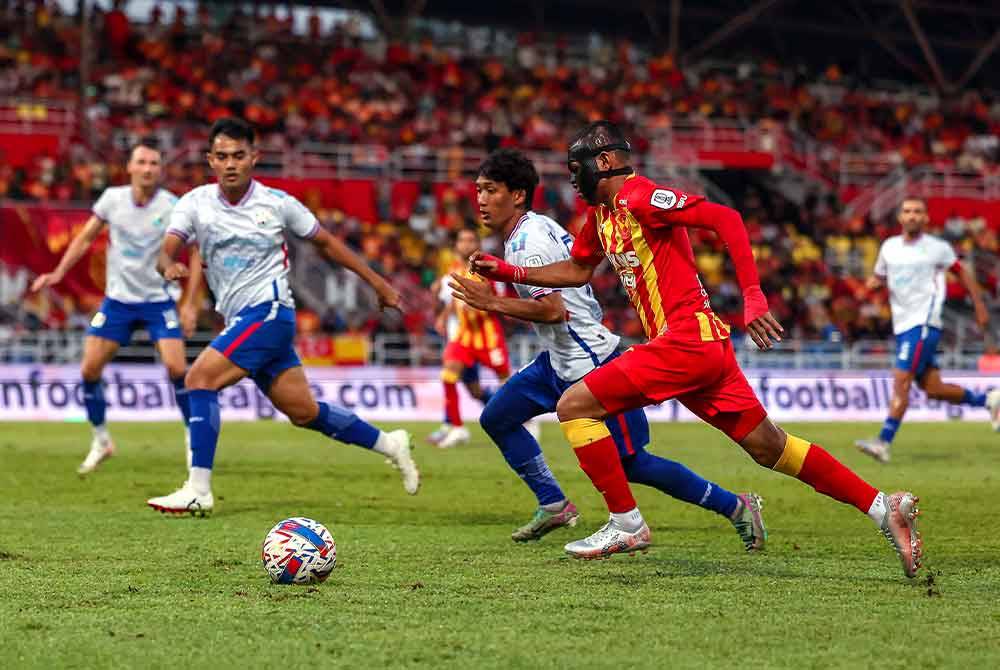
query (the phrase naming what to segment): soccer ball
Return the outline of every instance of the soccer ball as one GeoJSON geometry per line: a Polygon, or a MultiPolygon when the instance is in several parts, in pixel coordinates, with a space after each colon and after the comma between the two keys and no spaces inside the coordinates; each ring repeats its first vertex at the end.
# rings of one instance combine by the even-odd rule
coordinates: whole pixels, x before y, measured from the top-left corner
{"type": "Polygon", "coordinates": [[[326,580],[334,568],[336,561],[336,545],[328,529],[320,523],[307,518],[297,517],[281,521],[268,532],[263,543],[261,554],[263,565],[273,582],[284,584],[302,584],[317,583],[326,580]]]}

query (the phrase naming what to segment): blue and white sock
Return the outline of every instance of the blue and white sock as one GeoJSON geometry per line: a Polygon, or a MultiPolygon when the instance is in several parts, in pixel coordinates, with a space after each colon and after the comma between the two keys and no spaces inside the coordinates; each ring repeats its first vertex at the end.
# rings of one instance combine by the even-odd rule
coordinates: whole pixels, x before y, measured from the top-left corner
{"type": "Polygon", "coordinates": [[[704,479],[680,463],[651,454],[643,450],[638,450],[636,454],[624,460],[623,465],[627,479],[631,482],[650,486],[680,500],[715,512],[730,519],[738,504],[738,499],[735,494],[714,483],[704,479]]]}
{"type": "Polygon", "coordinates": [[[106,409],[107,405],[103,389],[103,380],[89,381],[84,379],[82,383],[84,403],[88,420],[92,426],[95,434],[103,439],[107,439],[106,416],[106,409]]]}
{"type": "Polygon", "coordinates": [[[382,453],[386,453],[386,439],[382,431],[361,419],[347,409],[319,401],[319,412],[315,420],[305,427],[316,431],[345,443],[355,445],[382,453]]]}
{"type": "Polygon", "coordinates": [[[187,391],[190,409],[189,429],[191,441],[191,464],[189,482],[197,493],[205,494],[211,491],[211,474],[221,426],[219,408],[218,391],[196,389],[187,391]]]}
{"type": "Polygon", "coordinates": [[[171,380],[174,391],[176,403],[182,415],[185,426],[189,425],[190,421],[190,405],[188,393],[184,383],[184,376],[171,380]]]}
{"type": "Polygon", "coordinates": [[[962,401],[962,404],[974,407],[986,407],[987,393],[977,392],[970,389],[964,389],[964,393],[962,401]]]}
{"type": "Polygon", "coordinates": [[[879,434],[879,440],[887,444],[891,444],[901,424],[901,419],[896,419],[891,417],[887,417],[879,434]]]}

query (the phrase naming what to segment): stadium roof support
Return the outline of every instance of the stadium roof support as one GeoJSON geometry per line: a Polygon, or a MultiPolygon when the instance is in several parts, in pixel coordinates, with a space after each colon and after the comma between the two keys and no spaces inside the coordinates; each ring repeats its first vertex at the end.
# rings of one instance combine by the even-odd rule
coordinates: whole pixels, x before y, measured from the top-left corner
{"type": "Polygon", "coordinates": [[[929,79],[927,73],[900,52],[893,42],[886,38],[885,34],[873,24],[871,20],[860,5],[857,0],[851,0],[852,9],[862,23],[870,37],[874,40],[902,66],[913,73],[919,78],[925,80],[929,79]]]}
{"type": "Polygon", "coordinates": [[[917,18],[913,8],[911,0],[900,0],[900,7],[916,39],[933,74],[938,87],[943,91],[951,90],[951,83],[946,80],[933,48],[930,44],[917,18]]]}
{"type": "Polygon", "coordinates": [[[728,21],[693,48],[687,52],[686,57],[697,58],[730,37],[750,26],[757,18],[783,0],[758,0],[758,1],[728,21]]]}
{"type": "Polygon", "coordinates": [[[990,40],[985,44],[981,48],[963,74],[955,84],[956,89],[960,90],[974,77],[1000,44],[1000,29],[997,29],[990,40]]]}

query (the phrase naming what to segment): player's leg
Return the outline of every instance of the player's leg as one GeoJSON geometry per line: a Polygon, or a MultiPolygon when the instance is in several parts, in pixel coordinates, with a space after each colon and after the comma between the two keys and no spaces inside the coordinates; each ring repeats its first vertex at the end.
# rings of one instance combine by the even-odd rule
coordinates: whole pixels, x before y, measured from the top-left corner
{"type": "Polygon", "coordinates": [[[144,311],[144,321],[173,387],[177,404],[185,424],[188,424],[190,415],[188,398],[185,390],[184,379],[187,367],[185,347],[176,305],[173,301],[165,301],[148,305],[144,311]]]}
{"type": "Polygon", "coordinates": [[[186,359],[184,341],[178,338],[164,338],[156,341],[155,345],[161,361],[165,368],[174,393],[176,403],[181,413],[185,429],[185,448],[188,466],[191,466],[190,435],[188,430],[190,419],[190,407],[188,391],[185,386],[186,365],[186,359]]]}
{"type": "Polygon", "coordinates": [[[78,468],[78,473],[82,475],[90,473],[102,462],[114,454],[115,447],[105,422],[106,404],[101,376],[106,365],[115,355],[120,347],[130,342],[137,315],[135,306],[117,301],[106,297],[90,322],[84,344],[84,350],[81,366],[82,388],[87,415],[93,430],[93,438],[87,456],[78,468]]]}
{"type": "Polygon", "coordinates": [[[933,360],[940,331],[919,326],[896,336],[896,346],[897,350],[893,372],[893,393],[890,402],[889,411],[879,435],[873,439],[864,439],[854,442],[858,449],[882,463],[887,463],[890,459],[892,443],[901,424],[909,403],[909,396],[914,379],[922,376],[929,362],[933,360]]]}
{"type": "Polygon", "coordinates": [[[214,505],[211,482],[214,460],[221,428],[219,401],[219,391],[239,381],[248,375],[248,370],[241,367],[214,346],[221,338],[226,338],[231,332],[224,331],[210,346],[204,349],[192,365],[185,378],[190,412],[189,425],[191,457],[188,480],[179,490],[169,495],[148,499],[147,504],[158,511],[172,513],[188,513],[199,515],[210,513],[214,505]]]}
{"type": "Polygon", "coordinates": [[[469,433],[462,420],[457,385],[465,368],[473,364],[468,349],[457,342],[450,342],[445,349],[441,377],[444,395],[446,421],[449,425],[449,429],[436,445],[442,448],[450,448],[469,442],[469,433]]]}
{"type": "MultiPolygon", "coordinates": [[[[556,410],[560,425],[583,470],[604,498],[610,514],[608,523],[591,536],[566,545],[566,552],[577,558],[603,558],[617,552],[643,550],[650,544],[650,532],[638,508],[629,486],[618,452],[616,444],[604,420],[609,413],[595,395],[591,385],[596,381],[603,382],[617,376],[618,370],[610,372],[603,366],[596,369],[568,389],[559,400],[556,410]],[[596,376],[603,369],[603,374],[596,376]]],[[[638,406],[646,404],[644,399],[632,396],[622,396],[613,384],[606,384],[602,387],[610,396],[618,397],[618,404],[631,402],[638,406]]],[[[621,358],[607,366],[614,366],[621,358]]]]}
{"type": "Polygon", "coordinates": [[[704,420],[723,432],[740,445],[758,464],[798,479],[814,488],[817,492],[853,506],[873,520],[900,556],[906,575],[912,577],[920,565],[922,542],[915,528],[916,498],[910,492],[884,493],[869,484],[819,445],[784,432],[767,418],[766,413],[736,362],[731,346],[727,346],[723,357],[715,363],[722,374],[714,385],[682,398],[682,402],[704,420]]]}
{"type": "Polygon", "coordinates": [[[554,410],[561,391],[553,387],[552,380],[555,375],[548,361],[548,353],[543,353],[535,361],[508,380],[492,397],[482,412],[480,423],[484,430],[497,445],[509,466],[525,483],[536,497],[538,506],[531,520],[511,533],[514,541],[536,540],[559,527],[576,525],[578,510],[566,497],[548,465],[537,441],[523,424],[533,417],[554,410]]]}
{"type": "Polygon", "coordinates": [[[916,528],[917,498],[911,493],[903,491],[890,494],[878,490],[845,466],[819,445],[786,433],[766,418],[738,443],[761,465],[796,478],[813,487],[817,492],[853,506],[871,518],[899,555],[906,575],[913,578],[921,564],[922,541],[916,528]]]}
{"type": "Polygon", "coordinates": [[[371,450],[388,458],[394,463],[401,473],[405,490],[411,495],[416,493],[419,487],[419,473],[410,453],[410,436],[404,429],[387,433],[366,422],[348,410],[335,405],[316,401],[310,389],[304,371],[296,356],[293,366],[287,367],[279,362],[255,376],[254,380],[267,395],[278,410],[286,414],[294,425],[316,431],[339,441],[371,450]]]}
{"type": "Polygon", "coordinates": [[[636,409],[607,418],[606,422],[617,444],[625,473],[629,482],[651,487],[679,500],[719,514],[732,523],[747,551],[762,551],[765,547],[767,535],[761,512],[762,501],[759,495],[752,493],[735,494],[714,482],[706,480],[681,463],[649,453],[645,448],[649,441],[649,426],[644,410],[636,409]]]}
{"type": "Polygon", "coordinates": [[[92,427],[93,437],[89,451],[83,462],[78,467],[78,473],[84,475],[94,471],[102,462],[114,454],[115,448],[106,424],[106,403],[103,387],[102,373],[105,367],[114,357],[120,346],[117,341],[96,335],[85,336],[81,370],[83,396],[88,420],[92,427]]]}

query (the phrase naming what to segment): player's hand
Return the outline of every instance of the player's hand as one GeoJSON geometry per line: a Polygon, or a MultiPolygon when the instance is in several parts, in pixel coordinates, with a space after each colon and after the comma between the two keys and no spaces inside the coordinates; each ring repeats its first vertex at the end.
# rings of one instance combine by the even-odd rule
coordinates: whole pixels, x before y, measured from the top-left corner
{"type": "Polygon", "coordinates": [[[883,282],[877,275],[871,275],[865,283],[865,288],[869,291],[874,291],[879,289],[883,287],[883,282]]]}
{"type": "Polygon", "coordinates": [[[772,348],[772,340],[779,343],[784,332],[781,325],[770,312],[766,298],[759,286],[749,286],[743,290],[744,310],[744,320],[747,332],[760,350],[768,350],[772,348]]]}
{"type": "Polygon", "coordinates": [[[985,306],[980,300],[975,303],[975,321],[981,330],[985,331],[989,324],[990,320],[990,316],[988,311],[985,306]]]}
{"type": "Polygon", "coordinates": [[[179,314],[182,332],[185,338],[190,338],[196,329],[199,311],[193,304],[185,304],[180,307],[179,314]]]}
{"type": "Polygon", "coordinates": [[[403,303],[399,292],[387,282],[382,282],[381,285],[375,287],[378,297],[380,310],[388,308],[403,311],[403,303]]]}
{"type": "Polygon", "coordinates": [[[772,339],[774,343],[782,341],[783,328],[773,315],[769,311],[746,324],[746,329],[751,338],[760,350],[770,350],[773,346],[772,339]]]}
{"type": "Polygon", "coordinates": [[[435,320],[434,326],[435,332],[439,335],[443,337],[447,337],[447,314],[443,311],[435,320]]]}
{"type": "Polygon", "coordinates": [[[526,272],[526,268],[510,264],[498,257],[477,250],[469,257],[469,267],[471,271],[486,278],[498,281],[514,283],[523,283],[526,272]]]}
{"type": "Polygon", "coordinates": [[[474,308],[487,311],[492,311],[495,294],[492,287],[489,283],[472,279],[453,273],[449,284],[453,298],[460,300],[474,308]]]}
{"type": "Polygon", "coordinates": [[[62,274],[55,272],[42,274],[35,279],[31,286],[31,292],[38,292],[44,288],[53,286],[59,283],[63,278],[62,274]]]}
{"type": "Polygon", "coordinates": [[[168,281],[176,281],[189,276],[189,270],[187,265],[179,262],[175,262],[168,266],[163,273],[163,277],[168,281]]]}

